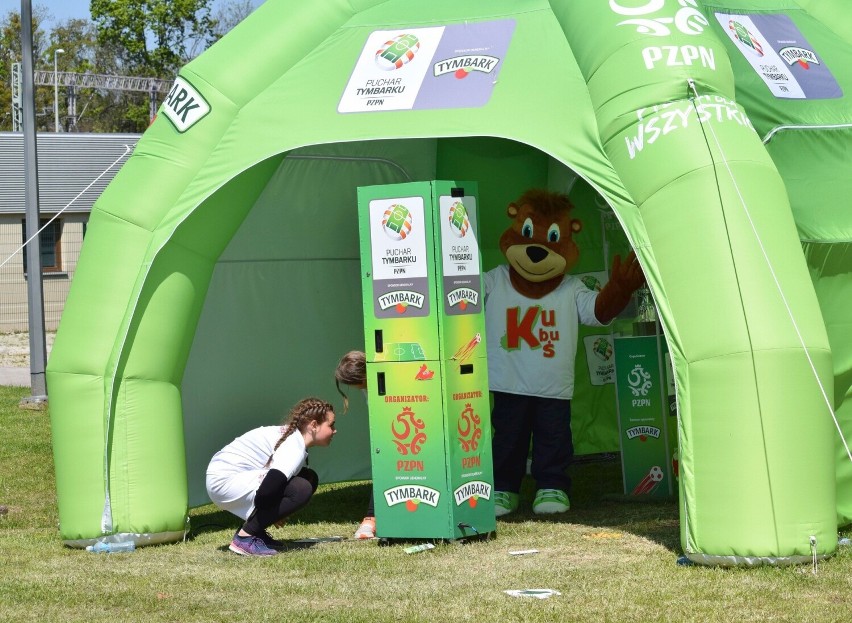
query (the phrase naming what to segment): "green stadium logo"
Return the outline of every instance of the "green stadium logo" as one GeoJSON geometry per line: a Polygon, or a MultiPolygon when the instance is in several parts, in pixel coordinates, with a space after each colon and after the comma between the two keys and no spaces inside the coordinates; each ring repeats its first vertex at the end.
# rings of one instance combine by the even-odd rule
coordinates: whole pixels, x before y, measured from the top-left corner
{"type": "Polygon", "coordinates": [[[597,291],[599,292],[601,289],[601,282],[595,276],[591,275],[587,275],[580,278],[581,282],[590,290],[597,291]]]}
{"type": "Polygon", "coordinates": [[[758,40],[744,25],[739,22],[731,19],[728,26],[734,39],[747,48],[754,54],[759,57],[763,57],[764,53],[761,45],[758,40]]]}
{"type": "Polygon", "coordinates": [[[451,231],[457,236],[461,238],[466,235],[470,227],[470,223],[467,210],[461,201],[456,201],[451,205],[449,212],[449,222],[451,226],[451,231]]]}
{"type": "Polygon", "coordinates": [[[592,348],[592,351],[595,356],[603,361],[609,361],[613,355],[613,347],[609,340],[603,337],[602,337],[595,340],[592,348]]]}
{"type": "Polygon", "coordinates": [[[394,38],[385,42],[375,55],[375,63],[383,70],[388,71],[392,71],[400,68],[412,60],[420,48],[420,41],[414,34],[401,34],[394,38]]]}
{"type": "Polygon", "coordinates": [[[400,241],[406,238],[410,235],[413,224],[413,219],[410,210],[401,204],[393,204],[386,209],[382,218],[382,227],[386,234],[393,240],[400,241]]]}

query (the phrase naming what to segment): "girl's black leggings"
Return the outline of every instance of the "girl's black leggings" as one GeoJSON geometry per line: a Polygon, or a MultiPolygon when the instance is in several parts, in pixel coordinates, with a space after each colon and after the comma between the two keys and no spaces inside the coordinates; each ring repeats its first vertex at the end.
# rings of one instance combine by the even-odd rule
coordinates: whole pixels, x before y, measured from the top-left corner
{"type": "Polygon", "coordinates": [[[271,525],[291,515],[306,505],[318,487],[318,475],[308,467],[303,467],[300,472],[288,480],[281,471],[271,468],[258,488],[255,497],[255,508],[243,526],[243,530],[252,535],[257,536],[261,534],[271,525]]]}

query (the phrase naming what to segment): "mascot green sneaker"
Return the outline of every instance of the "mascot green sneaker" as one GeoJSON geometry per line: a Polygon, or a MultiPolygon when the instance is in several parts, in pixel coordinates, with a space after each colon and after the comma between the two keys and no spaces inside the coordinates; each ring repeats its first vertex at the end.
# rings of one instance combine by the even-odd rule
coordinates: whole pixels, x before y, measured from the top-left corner
{"type": "Polygon", "coordinates": [[[513,512],[519,507],[519,496],[517,493],[502,491],[494,491],[495,511],[495,517],[503,516],[513,512]]]}
{"type": "Polygon", "coordinates": [[[570,502],[568,496],[564,491],[557,489],[539,489],[536,494],[533,504],[533,512],[537,514],[549,514],[562,513],[570,509],[570,502]]]}

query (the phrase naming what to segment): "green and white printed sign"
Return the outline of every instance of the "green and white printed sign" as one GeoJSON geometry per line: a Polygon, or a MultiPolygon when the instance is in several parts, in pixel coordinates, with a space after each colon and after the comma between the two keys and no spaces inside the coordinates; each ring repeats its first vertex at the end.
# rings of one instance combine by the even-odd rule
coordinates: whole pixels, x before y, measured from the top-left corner
{"type": "Polygon", "coordinates": [[[669,418],[667,414],[669,410],[666,387],[661,374],[660,350],[665,343],[661,336],[644,336],[640,337],[620,337],[615,339],[615,364],[616,388],[624,488],[625,494],[658,498],[670,496],[674,492],[669,427],[676,426],[676,417],[669,418]]]}

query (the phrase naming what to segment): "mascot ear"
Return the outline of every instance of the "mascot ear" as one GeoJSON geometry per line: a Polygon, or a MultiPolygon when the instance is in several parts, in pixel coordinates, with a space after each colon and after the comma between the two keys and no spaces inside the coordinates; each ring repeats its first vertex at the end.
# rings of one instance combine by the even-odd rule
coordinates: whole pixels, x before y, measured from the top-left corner
{"type": "Polygon", "coordinates": [[[507,210],[507,214],[510,219],[514,219],[518,215],[519,211],[519,207],[513,202],[508,205],[507,210]]]}
{"type": "Polygon", "coordinates": [[[571,222],[571,230],[573,234],[575,234],[579,233],[582,229],[582,223],[580,220],[576,219],[572,219],[571,222]]]}

